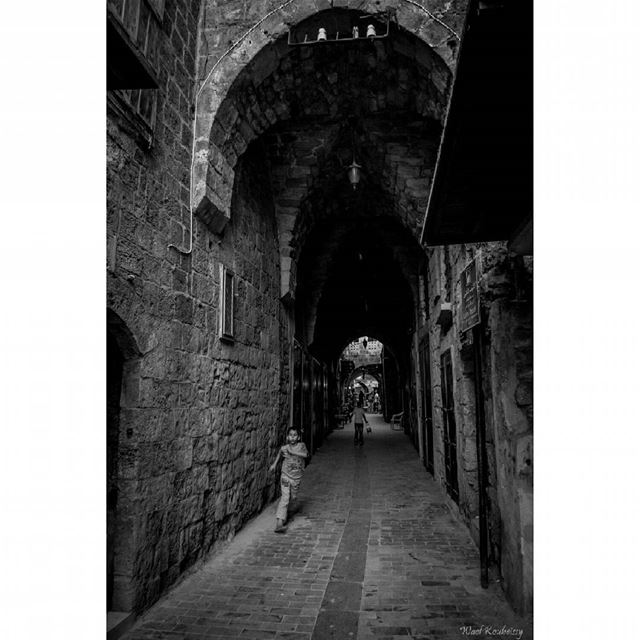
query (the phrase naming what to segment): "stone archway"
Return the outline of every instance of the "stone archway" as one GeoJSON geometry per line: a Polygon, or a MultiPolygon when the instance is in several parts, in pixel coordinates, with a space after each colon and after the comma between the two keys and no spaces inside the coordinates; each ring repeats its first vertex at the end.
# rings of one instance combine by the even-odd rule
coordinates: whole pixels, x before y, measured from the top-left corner
{"type": "Polygon", "coordinates": [[[381,381],[381,377],[380,374],[367,368],[366,366],[362,366],[357,368],[352,372],[347,380],[347,385],[352,384],[355,379],[362,375],[368,375],[374,378],[380,385],[381,381]]]}
{"type": "MultiPolygon", "coordinates": [[[[457,42],[452,32],[460,32],[467,2],[442,3],[435,16],[415,2],[392,2],[395,14],[392,38],[373,42],[364,41],[346,50],[340,44],[332,48],[290,47],[287,43],[288,27],[324,13],[317,11],[317,2],[283,3],[242,33],[236,20],[239,38],[224,52],[214,45],[203,61],[205,79],[197,95],[192,178],[192,211],[214,232],[221,232],[231,216],[231,205],[237,161],[252,143],[262,138],[270,158],[279,236],[282,298],[295,295],[296,251],[314,217],[314,201],[321,217],[327,209],[317,205],[318,194],[326,193],[352,151],[345,141],[345,121],[355,115],[361,122],[363,151],[369,171],[377,177],[395,212],[417,236],[427,197],[446,105],[457,42]],[[385,122],[385,116],[396,120],[395,129],[385,122]],[[443,28],[444,21],[451,23],[452,29],[443,28]],[[307,221],[300,225],[300,212],[307,221]]],[[[379,2],[358,2],[358,13],[378,13],[379,2]]],[[[205,29],[204,38],[215,45],[214,31],[205,29]]]]}
{"type": "Polygon", "coordinates": [[[367,377],[373,378],[377,383],[377,388],[379,392],[382,392],[384,386],[381,372],[374,371],[372,367],[362,366],[355,369],[350,375],[345,384],[345,388],[349,388],[355,383],[362,385],[363,384],[368,388],[366,381],[367,377]],[[363,383],[359,382],[358,378],[362,378],[363,383]]]}
{"type": "MultiPolygon", "coordinates": [[[[335,294],[338,287],[351,288],[354,295],[361,295],[368,299],[368,310],[372,315],[381,310],[387,321],[381,324],[382,315],[374,325],[363,315],[364,324],[357,326],[345,323],[344,337],[354,334],[374,336],[378,332],[380,341],[388,347],[398,351],[397,339],[392,335],[393,313],[384,312],[382,301],[392,295],[399,311],[406,306],[409,310],[419,298],[415,264],[421,259],[421,251],[416,239],[397,217],[372,209],[376,204],[372,203],[371,215],[340,216],[337,211],[320,222],[308,234],[297,258],[296,281],[301,284],[296,297],[296,309],[306,308],[302,337],[310,344],[320,345],[325,342],[319,317],[325,315],[327,300],[335,294]]],[[[340,305],[345,313],[349,310],[349,296],[337,296],[334,307],[340,305]]],[[[338,356],[342,349],[335,349],[333,355],[338,356]]]]}
{"type": "Polygon", "coordinates": [[[113,310],[107,309],[107,473],[106,482],[107,504],[107,611],[130,612],[133,605],[130,581],[132,569],[133,539],[131,527],[125,525],[127,517],[122,505],[123,500],[120,449],[122,434],[121,414],[126,388],[138,379],[138,359],[141,354],[136,340],[124,321],[113,310]]]}

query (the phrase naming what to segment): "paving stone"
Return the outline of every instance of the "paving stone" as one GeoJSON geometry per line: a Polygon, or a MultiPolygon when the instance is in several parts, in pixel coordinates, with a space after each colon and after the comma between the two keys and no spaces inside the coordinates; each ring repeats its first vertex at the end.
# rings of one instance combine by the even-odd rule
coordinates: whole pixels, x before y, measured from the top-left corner
{"type": "Polygon", "coordinates": [[[312,640],[326,640],[330,639],[343,640],[357,637],[358,621],[359,613],[351,611],[322,611],[318,617],[312,636],[312,640]]]}
{"type": "Polygon", "coordinates": [[[361,599],[362,584],[350,582],[330,582],[327,588],[325,597],[322,603],[323,610],[330,609],[334,610],[359,611],[361,599]]]}
{"type": "Polygon", "coordinates": [[[290,522],[285,535],[274,534],[275,502],[248,525],[146,613],[123,638],[127,640],[191,640],[229,638],[312,640],[335,639],[463,639],[462,628],[522,629],[524,640],[533,638],[531,621],[520,618],[511,610],[498,584],[485,589],[479,587],[479,555],[466,528],[450,514],[441,489],[422,468],[414,449],[403,433],[392,432],[379,416],[369,416],[374,428],[362,450],[354,450],[349,429],[332,433],[306,470],[300,494],[303,510],[290,522]]]}

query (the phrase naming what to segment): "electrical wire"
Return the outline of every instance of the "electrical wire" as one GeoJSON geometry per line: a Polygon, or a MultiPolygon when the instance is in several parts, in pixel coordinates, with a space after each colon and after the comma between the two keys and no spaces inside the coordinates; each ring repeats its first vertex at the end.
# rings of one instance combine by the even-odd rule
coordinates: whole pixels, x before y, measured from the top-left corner
{"type": "Polygon", "coordinates": [[[193,128],[192,149],[192,156],[190,172],[190,189],[189,198],[190,220],[190,238],[188,251],[170,243],[167,248],[173,248],[182,254],[187,255],[191,253],[193,249],[193,177],[195,162],[196,135],[198,114],[197,105],[198,97],[207,84],[211,76],[217,67],[237,46],[243,42],[246,37],[272,15],[293,2],[295,0],[287,0],[271,11],[257,22],[227,49],[218,59],[209,72],[197,91],[194,98],[194,107],[195,111],[193,128]]]}
{"type": "Polygon", "coordinates": [[[423,11],[428,15],[436,22],[445,28],[459,40],[461,40],[460,36],[450,27],[437,17],[425,7],[417,2],[413,0],[402,0],[417,7],[423,11]]]}

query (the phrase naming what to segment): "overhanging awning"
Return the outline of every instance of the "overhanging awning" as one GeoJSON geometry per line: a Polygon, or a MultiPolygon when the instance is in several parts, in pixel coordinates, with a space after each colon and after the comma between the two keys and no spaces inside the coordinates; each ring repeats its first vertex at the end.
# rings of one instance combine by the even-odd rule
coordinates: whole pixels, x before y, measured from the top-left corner
{"type": "Polygon", "coordinates": [[[487,2],[472,2],[463,40],[431,193],[422,232],[422,241],[429,246],[518,239],[518,253],[532,253],[531,226],[533,203],[533,65],[532,0],[506,0],[487,2]]]}

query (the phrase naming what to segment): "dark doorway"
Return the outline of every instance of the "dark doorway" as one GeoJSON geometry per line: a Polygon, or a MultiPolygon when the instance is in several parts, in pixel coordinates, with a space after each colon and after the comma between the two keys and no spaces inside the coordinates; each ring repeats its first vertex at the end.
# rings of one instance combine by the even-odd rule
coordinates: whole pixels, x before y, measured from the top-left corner
{"type": "Polygon", "coordinates": [[[107,611],[113,610],[113,603],[117,505],[118,493],[118,480],[117,476],[118,460],[120,416],[120,399],[122,383],[124,358],[116,340],[111,333],[107,332],[107,454],[107,476],[106,480],[107,518],[107,611]]]}
{"type": "Polygon", "coordinates": [[[451,351],[450,349],[441,354],[441,382],[443,423],[446,483],[448,492],[454,501],[458,503],[459,495],[457,465],[457,436],[454,401],[451,351]]]}
{"type": "Polygon", "coordinates": [[[107,453],[106,457],[107,539],[107,611],[114,612],[128,612],[132,610],[131,576],[133,563],[133,541],[131,525],[127,523],[131,520],[131,501],[126,494],[126,487],[119,472],[124,444],[122,432],[129,434],[126,409],[130,408],[126,390],[135,387],[139,375],[140,351],[133,335],[124,322],[116,313],[107,309],[107,377],[106,400],[107,409],[106,438],[107,453]]]}
{"type": "Polygon", "coordinates": [[[422,394],[423,410],[423,429],[424,455],[423,463],[428,471],[432,474],[434,473],[433,423],[432,404],[430,363],[429,341],[427,337],[420,345],[420,356],[421,376],[423,392],[422,394]]]}
{"type": "Polygon", "coordinates": [[[303,362],[304,356],[302,348],[298,342],[294,340],[293,347],[293,360],[292,365],[293,375],[291,376],[292,384],[292,405],[291,409],[292,413],[291,425],[296,428],[303,429],[303,417],[302,413],[303,399],[303,362]]]}

